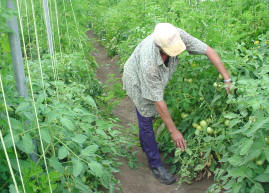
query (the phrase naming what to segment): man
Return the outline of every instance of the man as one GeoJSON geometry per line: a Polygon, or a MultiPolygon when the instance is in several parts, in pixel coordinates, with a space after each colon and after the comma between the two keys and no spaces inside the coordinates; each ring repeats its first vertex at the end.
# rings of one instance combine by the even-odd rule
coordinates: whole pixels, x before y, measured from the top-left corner
{"type": "Polygon", "coordinates": [[[192,54],[205,54],[217,69],[223,77],[224,81],[227,85],[226,90],[228,94],[231,80],[224,66],[216,52],[206,44],[190,35],[183,30],[176,27],[168,23],[160,23],[155,26],[154,32],[142,41],[136,48],[124,66],[123,79],[123,86],[129,96],[135,104],[139,127],[139,137],[141,146],[147,156],[149,164],[153,174],[161,183],[170,184],[175,183],[175,177],[170,174],[164,167],[161,161],[158,148],[156,143],[152,126],[153,117],[158,113],[168,129],[174,142],[176,147],[180,148],[184,151],[186,147],[186,143],[182,134],[176,127],[169,113],[168,109],[164,100],[163,101],[164,90],[170,78],[176,69],[178,62],[177,54],[178,55],[185,50],[192,54]]]}

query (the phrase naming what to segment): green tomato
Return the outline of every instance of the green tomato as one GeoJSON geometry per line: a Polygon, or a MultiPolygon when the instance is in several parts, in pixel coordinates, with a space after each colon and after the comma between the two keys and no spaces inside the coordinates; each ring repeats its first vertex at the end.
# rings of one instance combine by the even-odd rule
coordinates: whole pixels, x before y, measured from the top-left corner
{"type": "Polygon", "coordinates": [[[206,127],[207,126],[207,122],[205,120],[201,120],[203,121],[200,121],[200,125],[203,127],[206,127]]]}
{"type": "Polygon", "coordinates": [[[224,125],[228,127],[230,125],[230,121],[229,120],[225,120],[224,124],[226,124],[224,125]]]}
{"type": "Polygon", "coordinates": [[[196,128],[199,126],[197,123],[192,123],[192,125],[195,129],[196,128]]]}
{"type": "Polygon", "coordinates": [[[195,131],[195,135],[197,135],[197,137],[200,133],[200,132],[197,128],[195,131]]]}
{"type": "Polygon", "coordinates": [[[187,117],[189,115],[186,113],[181,113],[181,118],[183,119],[187,117]]]}
{"type": "Polygon", "coordinates": [[[220,76],[218,76],[221,81],[223,78],[221,74],[218,75],[220,76]]]}
{"type": "Polygon", "coordinates": [[[198,131],[203,131],[203,128],[199,125],[196,127],[198,131]]]}
{"type": "Polygon", "coordinates": [[[256,118],[254,116],[251,116],[250,115],[249,120],[251,123],[256,121],[256,118]]]}
{"type": "Polygon", "coordinates": [[[208,134],[212,134],[214,131],[211,127],[207,127],[207,132],[208,134]]]}
{"type": "Polygon", "coordinates": [[[84,176],[82,180],[85,184],[86,181],[86,177],[84,176]]]}
{"type": "Polygon", "coordinates": [[[261,166],[263,165],[264,161],[265,160],[257,160],[256,163],[256,165],[261,166]]]}
{"type": "Polygon", "coordinates": [[[209,123],[211,123],[212,120],[209,118],[208,118],[205,120],[209,123]]]}
{"type": "Polygon", "coordinates": [[[215,81],[213,85],[216,89],[218,86],[217,81],[216,83],[215,81]]]}
{"type": "Polygon", "coordinates": [[[179,157],[180,156],[182,152],[180,148],[177,148],[175,152],[175,157],[179,157]]]}
{"type": "Polygon", "coordinates": [[[269,137],[265,137],[265,141],[267,145],[268,144],[269,146],[269,137]]]}
{"type": "Polygon", "coordinates": [[[185,150],[188,155],[192,155],[193,154],[192,150],[191,150],[188,148],[186,149],[185,150]]]}
{"type": "Polygon", "coordinates": [[[222,83],[218,83],[218,88],[224,88],[224,84],[222,83]]]}

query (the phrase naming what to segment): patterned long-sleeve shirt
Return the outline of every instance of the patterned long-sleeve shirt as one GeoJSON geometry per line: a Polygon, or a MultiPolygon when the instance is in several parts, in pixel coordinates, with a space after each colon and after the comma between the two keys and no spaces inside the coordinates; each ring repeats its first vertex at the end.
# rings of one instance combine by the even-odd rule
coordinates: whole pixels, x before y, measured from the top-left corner
{"type": "MultiPolygon", "coordinates": [[[[169,57],[168,65],[166,66],[161,58],[160,51],[154,41],[153,34],[152,34],[141,41],[127,61],[124,66],[123,79],[123,87],[126,91],[128,96],[131,98],[140,114],[145,117],[151,117],[157,114],[154,103],[157,101],[163,101],[164,90],[169,80],[176,69],[178,64],[178,57],[169,57]]],[[[207,47],[207,45],[201,41],[185,32],[185,31],[179,28],[178,29],[182,40],[186,46],[186,50],[191,54],[205,54],[207,47]]]]}

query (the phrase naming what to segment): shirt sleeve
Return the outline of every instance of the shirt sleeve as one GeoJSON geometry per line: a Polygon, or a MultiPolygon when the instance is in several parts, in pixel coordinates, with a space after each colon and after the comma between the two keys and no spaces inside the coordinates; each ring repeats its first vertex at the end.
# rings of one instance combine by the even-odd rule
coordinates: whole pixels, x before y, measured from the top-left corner
{"type": "Polygon", "coordinates": [[[182,40],[186,46],[186,50],[187,50],[189,54],[205,54],[207,49],[208,45],[196,38],[192,36],[183,30],[179,28],[178,29],[178,30],[180,34],[182,40]]]}
{"type": "Polygon", "coordinates": [[[149,66],[148,69],[143,70],[141,86],[141,93],[143,98],[153,101],[162,101],[163,99],[164,91],[162,81],[160,76],[158,72],[158,67],[153,65],[151,66],[149,66]]]}

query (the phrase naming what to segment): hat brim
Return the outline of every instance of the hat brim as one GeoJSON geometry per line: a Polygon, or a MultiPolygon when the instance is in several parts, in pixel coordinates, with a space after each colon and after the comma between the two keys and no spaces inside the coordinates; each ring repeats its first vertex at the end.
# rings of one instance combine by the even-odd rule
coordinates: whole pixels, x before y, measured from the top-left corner
{"type": "Polygon", "coordinates": [[[176,56],[180,54],[181,53],[186,50],[186,47],[184,43],[180,37],[179,37],[175,39],[174,39],[172,43],[168,46],[170,47],[162,47],[162,49],[167,55],[172,56],[176,56]]]}

